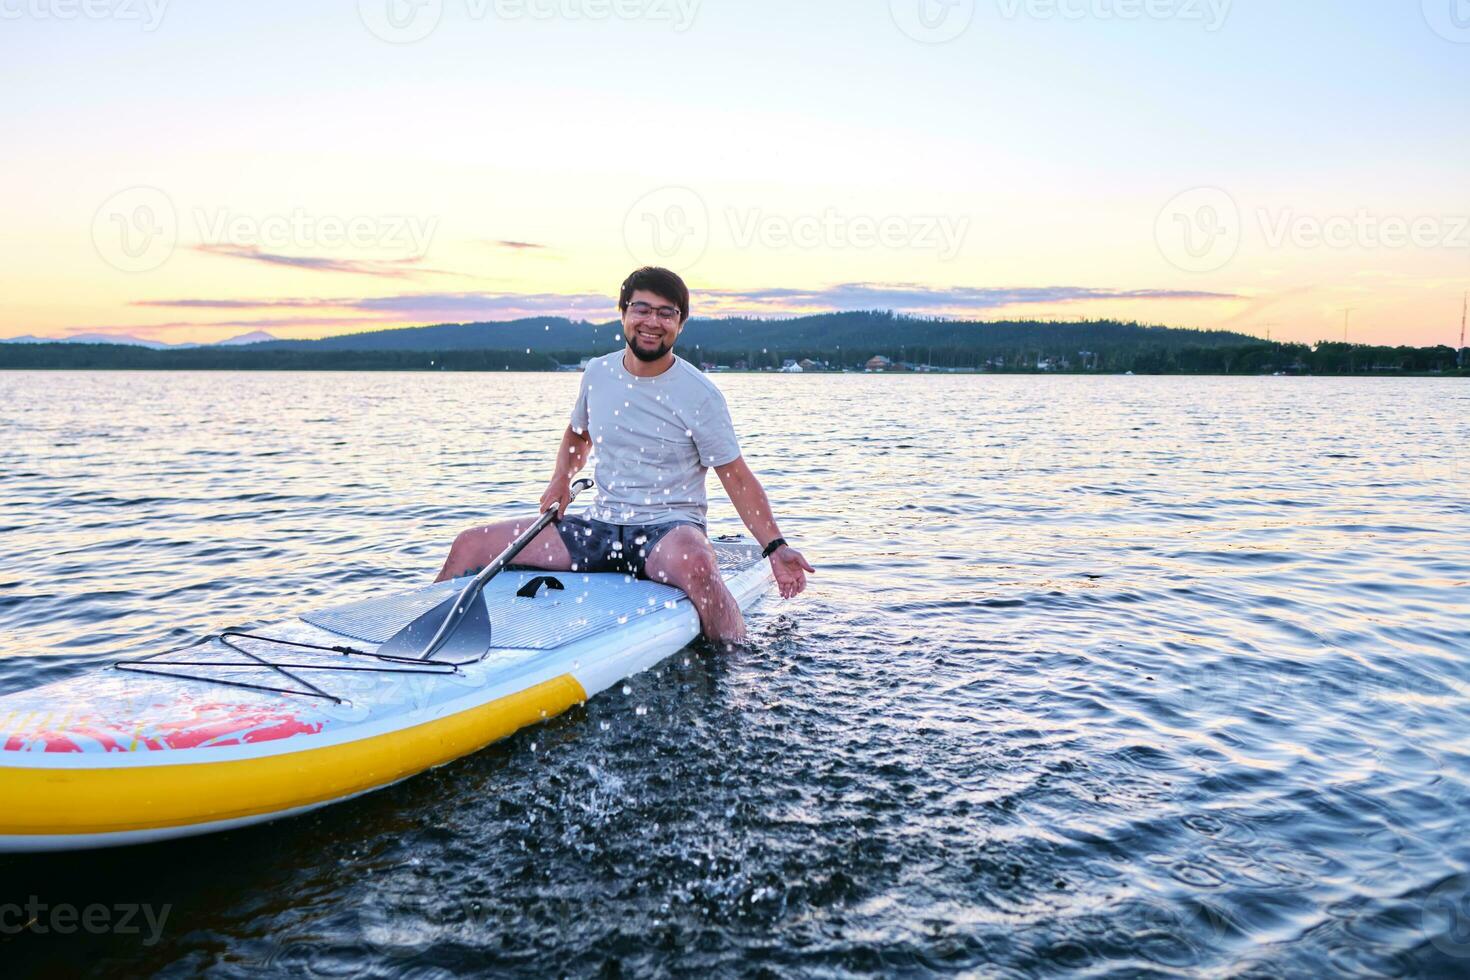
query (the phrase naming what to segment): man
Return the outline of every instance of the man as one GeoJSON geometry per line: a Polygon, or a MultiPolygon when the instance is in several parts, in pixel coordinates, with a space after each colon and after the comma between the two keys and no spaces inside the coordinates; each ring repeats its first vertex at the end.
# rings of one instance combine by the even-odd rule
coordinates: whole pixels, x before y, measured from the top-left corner
{"type": "MultiPolygon", "coordinates": [[[[541,511],[559,506],[559,523],[542,531],[516,559],[520,563],[545,570],[616,571],[669,584],[684,591],[696,607],[705,636],[719,645],[745,641],[745,624],[738,605],[724,584],[706,533],[705,474],[713,468],[746,526],[764,550],[783,598],[793,597],[805,589],[805,573],[814,571],[801,554],[784,542],[763,488],[743,459],[723,395],[699,370],[672,352],[690,313],[689,291],[678,275],[666,269],[647,267],[635,271],[622,285],[619,302],[627,348],[589,361],[549,485],[541,499],[541,511]],[[571,481],[596,448],[596,498],[586,517],[566,515],[571,481]]],[[[532,521],[505,521],[465,531],[457,537],[437,580],[465,575],[493,561],[532,521]]]]}

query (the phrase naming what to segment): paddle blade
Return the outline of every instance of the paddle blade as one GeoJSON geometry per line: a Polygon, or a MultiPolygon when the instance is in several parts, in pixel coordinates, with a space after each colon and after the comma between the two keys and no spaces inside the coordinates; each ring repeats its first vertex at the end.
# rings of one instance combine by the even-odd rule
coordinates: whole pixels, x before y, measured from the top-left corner
{"type": "Polygon", "coordinates": [[[459,662],[477,660],[490,650],[491,626],[483,596],[475,595],[462,610],[456,607],[459,597],[455,594],[418,617],[385,642],[376,652],[381,655],[409,658],[422,658],[428,646],[445,623],[454,617],[445,640],[434,654],[432,659],[459,662]]]}

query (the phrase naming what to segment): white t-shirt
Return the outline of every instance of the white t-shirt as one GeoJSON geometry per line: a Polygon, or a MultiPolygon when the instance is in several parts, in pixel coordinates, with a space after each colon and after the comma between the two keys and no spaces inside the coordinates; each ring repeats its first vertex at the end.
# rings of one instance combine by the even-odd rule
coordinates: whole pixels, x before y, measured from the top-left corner
{"type": "Polygon", "coordinates": [[[674,365],[658,377],[640,378],[626,372],[622,350],[589,361],[569,423],[574,431],[591,435],[597,493],[586,518],[619,525],[648,525],[684,520],[706,525],[707,501],[704,484],[707,469],[730,463],[740,456],[740,448],[724,398],[713,382],[691,364],[675,356],[674,365]]]}

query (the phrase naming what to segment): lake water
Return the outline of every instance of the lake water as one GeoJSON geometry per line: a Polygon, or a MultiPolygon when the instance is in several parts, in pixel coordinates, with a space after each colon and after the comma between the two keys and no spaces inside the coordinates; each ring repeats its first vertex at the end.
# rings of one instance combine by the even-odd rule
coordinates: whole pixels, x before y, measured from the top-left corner
{"type": "MultiPolygon", "coordinates": [[[[1007,977],[1062,973],[1464,976],[1470,963],[1470,384],[1448,379],[720,376],[751,465],[765,481],[786,534],[819,569],[803,598],[766,601],[751,618],[754,647],[723,656],[695,647],[562,717],[397,787],[293,821],[187,842],[75,855],[0,858],[0,901],[168,907],[159,935],[0,933],[0,958],[14,968],[238,975],[299,971],[433,976],[472,972],[861,974],[966,971],[1007,977]]],[[[0,373],[0,694],[59,679],[232,625],[253,624],[431,578],[457,529],[534,508],[577,385],[576,375],[0,373]]],[[[732,526],[735,516],[711,477],[712,520],[732,526]]]]}

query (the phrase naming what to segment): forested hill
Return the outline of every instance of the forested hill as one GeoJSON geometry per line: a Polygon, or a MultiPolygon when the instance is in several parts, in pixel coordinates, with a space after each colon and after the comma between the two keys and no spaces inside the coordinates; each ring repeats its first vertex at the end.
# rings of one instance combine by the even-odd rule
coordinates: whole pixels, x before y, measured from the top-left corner
{"type": "Polygon", "coordinates": [[[249,350],[350,351],[448,351],[493,350],[580,351],[606,350],[623,341],[618,323],[598,325],[556,317],[543,317],[500,322],[449,324],[379,330],[304,341],[273,341],[249,345],[249,350]]]}
{"type": "MultiPolygon", "coordinates": [[[[1063,352],[1100,351],[1119,346],[1171,349],[1232,346],[1256,342],[1256,338],[1232,332],[1156,327],[1107,320],[1070,323],[1037,321],[972,322],[908,317],[880,311],[825,314],[778,320],[744,318],[691,320],[680,338],[679,348],[741,354],[753,351],[842,352],[855,360],[876,354],[930,348],[989,353],[1021,348],[1063,352]]],[[[386,351],[523,350],[588,354],[612,350],[623,343],[618,321],[599,324],[549,317],[489,323],[447,324],[366,332],[309,341],[280,341],[251,345],[250,350],[386,351]]]]}
{"type": "MultiPolygon", "coordinates": [[[[968,322],[907,317],[884,312],[851,312],[775,320],[753,319],[692,320],[679,340],[678,351],[688,360],[740,370],[776,370],[789,361],[806,361],[815,370],[862,370],[876,354],[890,359],[892,370],[958,370],[1186,374],[1411,374],[1470,374],[1470,353],[1448,348],[1374,347],[1336,343],[1274,343],[1234,332],[1153,327],[1115,321],[1057,322],[1027,321],[968,322]]],[[[451,324],[377,331],[309,341],[283,341],[159,350],[120,344],[78,343],[0,343],[0,369],[351,370],[536,371],[576,365],[584,357],[621,348],[623,339],[618,321],[599,324],[556,318],[534,318],[496,323],[451,324]]]]}

